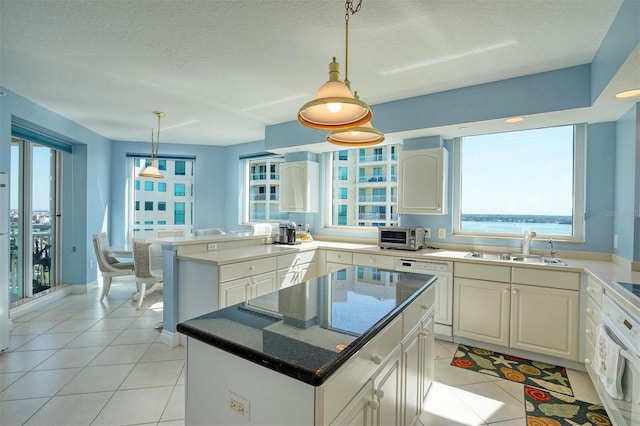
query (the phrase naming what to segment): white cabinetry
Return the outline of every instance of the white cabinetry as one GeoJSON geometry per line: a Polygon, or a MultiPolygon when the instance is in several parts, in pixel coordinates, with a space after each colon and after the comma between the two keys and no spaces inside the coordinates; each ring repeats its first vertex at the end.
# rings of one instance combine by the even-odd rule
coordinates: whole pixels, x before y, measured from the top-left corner
{"type": "Polygon", "coordinates": [[[348,251],[326,250],[325,253],[325,273],[327,274],[343,269],[347,266],[353,264],[353,253],[348,251]]]}
{"type": "Polygon", "coordinates": [[[278,256],[277,261],[278,273],[278,289],[283,288],[309,280],[317,276],[316,255],[316,250],[278,256]]]}
{"type": "Polygon", "coordinates": [[[585,359],[584,361],[586,369],[596,389],[600,380],[591,365],[596,349],[596,335],[597,327],[600,323],[601,319],[601,312],[603,289],[603,285],[597,280],[587,275],[586,293],[585,324],[585,359]]]}
{"type": "Polygon", "coordinates": [[[447,214],[447,188],[448,154],[446,148],[432,148],[419,150],[401,151],[399,155],[398,204],[398,212],[410,214],[447,214]]]}
{"type": "Polygon", "coordinates": [[[352,261],[353,265],[356,265],[374,267],[384,269],[393,270],[395,266],[395,258],[391,256],[385,255],[370,254],[358,253],[353,253],[352,261]]]}
{"type": "Polygon", "coordinates": [[[280,211],[291,212],[318,212],[319,184],[319,167],[318,163],[310,161],[301,161],[297,162],[285,162],[280,165],[280,203],[279,207],[280,211]]]}
{"type": "Polygon", "coordinates": [[[570,360],[577,360],[578,350],[578,338],[579,274],[574,272],[555,271],[539,269],[456,263],[454,285],[454,335],[480,341],[570,360]],[[482,279],[468,278],[477,277],[482,279]]]}
{"type": "Polygon", "coordinates": [[[277,290],[277,276],[275,271],[263,274],[255,275],[220,283],[219,292],[220,308],[243,302],[251,298],[254,298],[277,290]]]}

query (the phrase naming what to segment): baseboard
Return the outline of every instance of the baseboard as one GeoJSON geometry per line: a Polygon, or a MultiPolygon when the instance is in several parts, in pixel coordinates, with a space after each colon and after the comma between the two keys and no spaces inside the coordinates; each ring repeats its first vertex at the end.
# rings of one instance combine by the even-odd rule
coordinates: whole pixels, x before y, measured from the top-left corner
{"type": "Polygon", "coordinates": [[[44,295],[34,298],[25,303],[10,309],[10,318],[15,319],[35,311],[53,302],[61,299],[73,293],[73,287],[86,287],[84,286],[77,286],[68,285],[44,295]]]}
{"type": "Polygon", "coordinates": [[[179,338],[179,333],[175,332],[170,332],[166,330],[163,329],[163,330],[160,335],[158,340],[163,343],[171,347],[175,347],[180,345],[179,338]]]}

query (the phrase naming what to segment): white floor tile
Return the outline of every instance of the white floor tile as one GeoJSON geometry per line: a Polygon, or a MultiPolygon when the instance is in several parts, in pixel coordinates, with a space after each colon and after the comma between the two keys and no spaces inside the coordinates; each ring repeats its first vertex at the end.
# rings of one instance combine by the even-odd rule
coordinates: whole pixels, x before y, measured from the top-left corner
{"type": "Polygon", "coordinates": [[[143,315],[139,317],[128,326],[129,329],[137,329],[141,328],[146,329],[153,329],[155,325],[163,321],[163,316],[161,312],[153,315],[143,315]]]}
{"type": "Polygon", "coordinates": [[[56,426],[61,425],[69,426],[76,425],[89,425],[97,416],[112,396],[113,392],[102,392],[96,393],[56,396],[50,399],[25,425],[29,426],[44,425],[56,426]]]}
{"type": "Polygon", "coordinates": [[[491,426],[524,426],[527,424],[526,420],[526,416],[521,418],[515,419],[498,422],[489,423],[488,425],[491,426]]]}
{"type": "Polygon", "coordinates": [[[185,364],[185,360],[176,360],[174,361],[166,361],[143,363],[138,363],[133,369],[119,389],[147,388],[165,386],[175,386],[179,376],[185,364]]]}
{"type": "Polygon", "coordinates": [[[104,425],[108,426],[137,424],[154,422],[158,422],[165,408],[173,390],[173,386],[166,387],[126,390],[121,390],[116,392],[92,424],[92,426],[99,426],[104,425]]]}
{"type": "Polygon", "coordinates": [[[24,372],[17,372],[13,373],[1,373],[0,376],[0,392],[7,388],[10,385],[16,381],[25,374],[27,373],[24,372]]]}
{"type": "MultiPolygon", "coordinates": [[[[525,416],[525,408],[523,402],[515,398],[493,382],[481,383],[461,386],[451,391],[486,422],[494,422],[517,419],[525,416]]],[[[521,392],[523,394],[523,386],[520,384],[521,392]]]]}
{"type": "Polygon", "coordinates": [[[452,392],[452,387],[436,382],[434,382],[427,398],[424,411],[420,417],[420,422],[424,425],[464,425],[468,426],[485,425],[484,421],[472,410],[452,392]]]}
{"type": "Polygon", "coordinates": [[[65,368],[84,367],[88,365],[105,347],[83,347],[85,348],[61,349],[59,350],[53,355],[37,366],[34,370],[48,370],[65,368]]]}
{"type": "Polygon", "coordinates": [[[31,370],[56,352],[57,350],[53,349],[51,350],[25,351],[18,351],[6,353],[0,355],[0,373],[21,372],[26,372],[31,370]]]}
{"type": "Polygon", "coordinates": [[[32,398],[50,396],[54,395],[81,370],[78,368],[67,369],[36,371],[29,372],[0,393],[0,400],[6,400],[32,398]]]}
{"type": "Polygon", "coordinates": [[[588,373],[571,369],[567,369],[567,375],[576,399],[582,401],[598,404],[602,404],[596,390],[593,385],[588,373]]]}
{"type": "Polygon", "coordinates": [[[180,420],[185,419],[185,385],[181,386],[175,386],[171,396],[167,405],[161,417],[161,421],[180,420]]]}
{"type": "Polygon", "coordinates": [[[126,318],[128,317],[120,318],[107,318],[105,317],[90,328],[88,331],[116,330],[123,330],[127,328],[136,318],[126,318]]]}
{"type": "Polygon", "coordinates": [[[136,329],[126,329],[110,344],[115,345],[124,345],[144,343],[152,343],[158,338],[159,332],[151,328],[142,329],[138,328],[136,329]]]}
{"type": "Polygon", "coordinates": [[[38,334],[28,335],[27,334],[23,335],[18,335],[10,334],[9,345],[5,350],[5,353],[11,352],[17,350],[22,346],[33,339],[38,336],[38,334]]]}
{"type": "Polygon", "coordinates": [[[124,305],[119,307],[108,314],[105,318],[120,318],[124,317],[131,318],[136,318],[141,316],[144,312],[141,308],[141,310],[136,309],[136,305],[128,306],[124,305]]]}
{"type": "Polygon", "coordinates": [[[0,425],[5,425],[10,426],[23,424],[46,403],[50,399],[47,397],[45,398],[36,398],[7,401],[0,401],[0,425]]]}
{"type": "Polygon", "coordinates": [[[46,321],[63,321],[68,319],[78,313],[78,310],[61,310],[55,309],[57,310],[52,310],[44,312],[34,320],[39,322],[46,321]]]}
{"type": "Polygon", "coordinates": [[[77,332],[81,332],[85,331],[98,322],[98,319],[68,319],[63,321],[54,327],[47,331],[47,333],[58,333],[77,332]]]}
{"type": "Polygon", "coordinates": [[[451,386],[458,386],[468,384],[478,383],[491,381],[491,376],[457,367],[451,366],[451,359],[440,359],[434,361],[435,367],[435,377],[438,382],[451,386]]]}
{"type": "Polygon", "coordinates": [[[92,366],[103,365],[126,364],[137,363],[142,357],[150,345],[148,344],[137,344],[135,345],[130,345],[108,346],[88,365],[92,366]]]}
{"type": "Polygon", "coordinates": [[[159,422],[158,425],[159,426],[185,426],[185,422],[183,418],[182,420],[164,421],[159,422]]]}
{"type": "Polygon", "coordinates": [[[107,346],[117,337],[122,333],[122,330],[103,330],[101,331],[88,331],[83,333],[64,347],[66,348],[89,347],[94,346],[107,346]]]}
{"type": "Polygon", "coordinates": [[[164,361],[171,360],[186,359],[186,350],[183,346],[170,347],[163,343],[157,342],[159,343],[152,343],[143,356],[140,362],[145,362],[164,361]]]}
{"type": "Polygon", "coordinates": [[[60,349],[76,338],[82,333],[78,332],[74,332],[72,333],[49,333],[38,336],[21,347],[21,351],[28,351],[50,349],[60,349]]]}
{"type": "Polygon", "coordinates": [[[20,323],[14,326],[11,332],[12,335],[26,335],[41,334],[45,332],[55,326],[61,322],[59,319],[54,321],[35,321],[20,323]]]}
{"type": "Polygon", "coordinates": [[[85,393],[107,391],[114,391],[118,389],[136,364],[120,364],[113,365],[89,367],[85,368],[60,390],[58,394],[62,395],[69,394],[85,393]]]}
{"type": "Polygon", "coordinates": [[[102,319],[111,311],[106,309],[83,309],[69,319],[102,319]]]}

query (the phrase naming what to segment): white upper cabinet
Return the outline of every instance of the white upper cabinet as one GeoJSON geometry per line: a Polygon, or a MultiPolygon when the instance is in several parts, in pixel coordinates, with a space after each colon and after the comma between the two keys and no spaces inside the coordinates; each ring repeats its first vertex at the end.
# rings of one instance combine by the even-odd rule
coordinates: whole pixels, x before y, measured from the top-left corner
{"type": "Polygon", "coordinates": [[[447,214],[447,185],[448,163],[448,151],[444,148],[431,148],[418,150],[402,151],[399,154],[398,210],[399,213],[414,214],[447,214]]]}
{"type": "Polygon", "coordinates": [[[297,162],[282,163],[280,167],[280,202],[279,207],[280,211],[289,212],[318,212],[319,200],[319,167],[318,163],[310,161],[301,161],[297,162]]]}

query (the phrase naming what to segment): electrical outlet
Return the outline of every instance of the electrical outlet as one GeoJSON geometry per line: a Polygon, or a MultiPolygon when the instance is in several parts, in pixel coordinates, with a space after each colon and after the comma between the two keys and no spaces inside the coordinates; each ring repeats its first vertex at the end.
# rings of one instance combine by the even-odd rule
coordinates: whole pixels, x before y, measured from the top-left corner
{"type": "Polygon", "coordinates": [[[89,269],[93,269],[93,261],[91,258],[89,261],[89,269]]]}
{"type": "Polygon", "coordinates": [[[444,228],[439,228],[438,233],[438,238],[441,239],[445,239],[446,237],[446,229],[444,228]]]}
{"type": "Polygon", "coordinates": [[[425,239],[430,239],[431,237],[431,228],[424,228],[425,232],[425,239]]]}
{"type": "Polygon", "coordinates": [[[616,249],[618,248],[618,234],[614,234],[613,237],[613,248],[616,249]]]}
{"type": "Polygon", "coordinates": [[[244,398],[241,397],[233,392],[227,391],[227,405],[228,409],[239,416],[243,417],[248,423],[249,420],[250,402],[244,398]]]}
{"type": "Polygon", "coordinates": [[[207,248],[208,251],[217,250],[217,243],[208,243],[207,248]]]}

